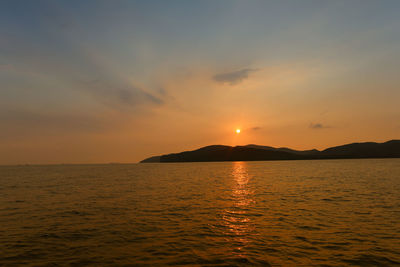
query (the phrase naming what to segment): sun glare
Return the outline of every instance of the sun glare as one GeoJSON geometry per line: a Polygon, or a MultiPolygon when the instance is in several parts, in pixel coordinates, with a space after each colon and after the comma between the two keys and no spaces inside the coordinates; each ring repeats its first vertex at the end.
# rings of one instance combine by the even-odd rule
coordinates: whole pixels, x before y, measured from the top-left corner
{"type": "Polygon", "coordinates": [[[238,134],[242,131],[240,129],[236,129],[236,133],[238,134]]]}

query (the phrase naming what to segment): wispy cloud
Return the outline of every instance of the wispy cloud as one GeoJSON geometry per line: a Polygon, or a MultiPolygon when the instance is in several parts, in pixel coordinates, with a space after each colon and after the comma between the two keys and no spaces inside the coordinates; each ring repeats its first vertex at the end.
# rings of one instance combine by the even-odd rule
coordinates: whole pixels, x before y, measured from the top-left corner
{"type": "Polygon", "coordinates": [[[309,126],[309,128],[314,129],[319,129],[332,128],[329,126],[327,126],[321,123],[311,123],[309,126]]]}
{"type": "Polygon", "coordinates": [[[263,129],[261,128],[263,127],[256,126],[254,127],[252,127],[251,130],[256,131],[263,129]]]}
{"type": "Polygon", "coordinates": [[[240,70],[225,73],[217,74],[213,76],[213,80],[219,83],[226,83],[231,85],[235,85],[241,83],[241,82],[249,77],[250,73],[257,71],[257,69],[245,68],[240,70]]]}
{"type": "Polygon", "coordinates": [[[128,108],[144,106],[151,105],[160,105],[164,104],[164,100],[162,98],[166,94],[165,90],[160,92],[161,96],[157,96],[137,87],[127,85],[123,85],[116,83],[110,83],[109,81],[105,81],[99,79],[87,82],[84,82],[85,90],[90,93],[93,97],[104,104],[111,106],[118,109],[124,108],[128,108]]]}

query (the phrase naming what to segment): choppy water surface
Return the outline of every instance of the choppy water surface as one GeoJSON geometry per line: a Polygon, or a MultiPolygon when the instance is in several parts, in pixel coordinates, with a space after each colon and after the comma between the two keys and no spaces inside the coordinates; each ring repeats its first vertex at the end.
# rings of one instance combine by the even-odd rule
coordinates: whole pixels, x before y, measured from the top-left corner
{"type": "Polygon", "coordinates": [[[239,265],[331,265],[335,266],[358,265],[386,266],[400,264],[400,159],[395,159],[358,160],[251,162],[105,165],[13,166],[0,166],[0,264],[6,266],[15,264],[50,265],[212,265],[232,266],[239,265]]]}

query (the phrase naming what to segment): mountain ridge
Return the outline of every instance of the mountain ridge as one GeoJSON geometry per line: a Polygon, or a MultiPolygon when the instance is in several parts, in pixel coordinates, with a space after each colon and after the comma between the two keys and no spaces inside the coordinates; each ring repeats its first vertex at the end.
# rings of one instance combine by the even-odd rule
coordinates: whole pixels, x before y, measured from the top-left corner
{"type": "Polygon", "coordinates": [[[241,146],[211,145],[194,150],[149,157],[139,162],[142,163],[148,163],[187,162],[204,162],[227,161],[241,161],[286,160],[333,159],[368,158],[400,158],[400,140],[391,140],[383,143],[371,142],[353,143],[332,147],[322,150],[313,149],[309,150],[297,150],[284,147],[276,148],[269,146],[264,146],[252,144],[241,146]]]}

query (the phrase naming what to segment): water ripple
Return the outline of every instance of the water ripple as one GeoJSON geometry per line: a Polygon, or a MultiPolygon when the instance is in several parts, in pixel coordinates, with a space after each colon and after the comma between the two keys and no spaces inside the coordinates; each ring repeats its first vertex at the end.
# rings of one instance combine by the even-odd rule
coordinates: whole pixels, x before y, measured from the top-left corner
{"type": "Polygon", "coordinates": [[[248,162],[115,165],[0,166],[0,265],[79,266],[156,266],[163,265],[218,266],[297,266],[389,266],[400,265],[400,163],[398,159],[381,160],[353,160],[278,162],[248,162]]]}

